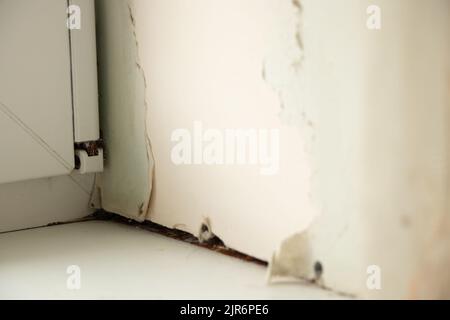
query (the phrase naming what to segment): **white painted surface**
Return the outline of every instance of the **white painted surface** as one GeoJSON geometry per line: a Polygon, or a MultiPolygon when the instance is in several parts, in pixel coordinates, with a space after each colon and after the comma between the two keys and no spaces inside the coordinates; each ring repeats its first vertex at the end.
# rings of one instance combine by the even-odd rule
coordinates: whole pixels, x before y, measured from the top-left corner
{"type": "Polygon", "coordinates": [[[95,0],[70,0],[68,4],[79,6],[80,10],[81,29],[71,29],[71,47],[73,98],[74,122],[74,138],[75,142],[97,141],[100,137],[98,101],[97,57],[96,42],[95,17],[95,0]]]}
{"type": "Polygon", "coordinates": [[[336,1],[304,1],[303,28],[305,56],[301,77],[305,83],[299,93],[289,89],[281,91],[293,100],[286,104],[289,118],[296,120],[295,113],[303,109],[313,120],[317,139],[313,148],[313,165],[316,169],[312,192],[315,204],[319,205],[321,216],[302,238],[308,241],[300,245],[310,245],[311,267],[316,260],[324,264],[324,282],[329,286],[365,296],[391,298],[449,298],[450,279],[448,275],[450,256],[450,213],[448,205],[450,115],[450,2],[437,0],[431,1],[386,1],[376,1],[382,11],[382,28],[378,31],[371,31],[364,27],[368,16],[365,12],[371,1],[346,1],[346,5],[336,1]],[[382,290],[369,290],[366,285],[368,277],[367,268],[372,265],[380,266],[382,274],[382,290]],[[303,100],[306,105],[304,109],[294,102],[303,100]]]}
{"type": "Polygon", "coordinates": [[[84,175],[73,174],[73,175],[27,181],[0,185],[0,232],[4,232],[9,231],[41,226],[56,222],[65,222],[70,221],[88,216],[94,211],[90,206],[91,193],[94,191],[94,175],[90,174],[84,175]]]}
{"type": "MultiPolygon", "coordinates": [[[[40,226],[56,222],[64,222],[85,217],[93,212],[90,203],[91,194],[94,189],[94,175],[71,174],[74,167],[74,139],[69,41],[69,31],[66,26],[68,1],[64,0],[1,0],[0,6],[0,232],[40,226]]],[[[93,17],[93,2],[83,4],[84,25],[83,37],[89,39],[79,39],[80,34],[75,35],[73,46],[76,68],[76,102],[78,112],[84,107],[91,112],[76,113],[75,118],[82,123],[77,129],[77,137],[82,132],[87,135],[81,139],[98,140],[98,122],[95,35],[93,17]]]]}
{"type": "Polygon", "coordinates": [[[133,0],[132,4],[141,65],[147,80],[148,127],[156,164],[153,194],[148,219],[197,234],[201,223],[209,219],[213,231],[229,246],[268,261],[282,241],[296,235],[287,255],[300,255],[288,269],[293,275],[311,277],[315,261],[323,262],[325,284],[338,289],[367,296],[402,297],[449,297],[447,269],[450,261],[448,246],[450,224],[448,202],[449,158],[448,139],[450,130],[449,109],[450,3],[445,0],[421,1],[376,1],[382,10],[381,31],[367,30],[367,8],[373,1],[348,0],[344,1],[214,0],[181,1],[133,0]],[[259,176],[257,166],[175,166],[170,159],[173,129],[192,128],[193,121],[202,120],[210,128],[279,128],[281,133],[280,173],[271,177],[259,176]],[[367,269],[371,265],[380,265],[383,276],[383,291],[369,291],[366,286],[367,269]],[[316,225],[303,234],[318,213],[316,225]],[[427,270],[435,270],[431,276],[427,270]]]}
{"type": "Polygon", "coordinates": [[[5,299],[337,299],[342,297],[315,287],[297,284],[280,284],[272,286],[265,286],[265,268],[185,243],[131,227],[108,222],[88,222],[0,235],[0,298],[5,299]],[[72,265],[80,266],[81,273],[81,289],[77,291],[69,291],[66,286],[67,277],[66,268],[72,265]]]}
{"type": "Polygon", "coordinates": [[[74,170],[73,129],[73,118],[71,96],[71,85],[69,43],[69,36],[66,24],[66,15],[67,2],[62,0],[42,0],[38,1],[18,0],[2,0],[0,4],[0,174],[0,183],[4,183],[67,174],[74,170]]]}
{"type": "Polygon", "coordinates": [[[147,106],[145,94],[146,86],[145,76],[140,67],[133,26],[127,1],[121,0],[98,0],[96,4],[96,15],[98,47],[100,110],[101,126],[105,143],[105,161],[104,172],[101,176],[102,187],[101,192],[102,208],[141,221],[145,220],[152,190],[154,163],[148,136],[146,134],[146,112],[147,106]]]}
{"type": "Polygon", "coordinates": [[[137,0],[133,2],[137,39],[142,66],[147,79],[148,126],[155,162],[154,186],[148,218],[158,223],[197,234],[202,223],[209,219],[212,229],[227,245],[268,261],[279,244],[286,236],[305,229],[315,215],[310,198],[310,184],[312,172],[306,151],[306,138],[301,131],[282,122],[279,116],[281,109],[278,94],[263,78],[265,62],[277,45],[278,32],[286,31],[282,38],[291,46],[292,51],[286,51],[287,59],[299,53],[295,46],[295,24],[297,20],[295,8],[290,1],[233,0],[229,1],[212,0],[199,0],[188,2],[180,0],[158,1],[137,0]],[[278,129],[280,133],[280,170],[276,175],[266,176],[260,174],[260,166],[244,165],[175,165],[171,159],[172,147],[176,145],[171,140],[172,132],[177,129],[189,129],[192,133],[194,121],[201,121],[206,129],[278,129]]]}

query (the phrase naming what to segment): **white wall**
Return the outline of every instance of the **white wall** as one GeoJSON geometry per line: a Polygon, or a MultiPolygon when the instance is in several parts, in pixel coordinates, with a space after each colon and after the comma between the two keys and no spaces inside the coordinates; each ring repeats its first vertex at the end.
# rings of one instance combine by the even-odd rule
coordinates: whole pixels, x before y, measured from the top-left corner
{"type": "Polygon", "coordinates": [[[146,128],[155,159],[155,173],[148,219],[172,227],[198,234],[201,224],[208,222],[214,232],[230,247],[271,262],[272,275],[314,277],[313,265],[319,261],[323,266],[322,283],[334,289],[364,296],[403,297],[449,297],[445,275],[449,265],[447,241],[450,235],[448,206],[449,67],[450,37],[449,2],[444,0],[422,1],[371,1],[349,0],[344,1],[216,0],[130,0],[129,24],[134,27],[139,69],[146,79],[147,123],[146,128]],[[280,169],[277,175],[261,176],[257,166],[176,166],[171,160],[173,131],[182,128],[192,129],[193,122],[200,120],[208,128],[275,128],[280,130],[280,169]],[[382,29],[377,31],[366,29],[366,8],[375,3],[382,9],[382,29]],[[366,285],[368,265],[379,265],[382,272],[382,291],[368,291],[366,285]]]}
{"type": "Polygon", "coordinates": [[[155,159],[155,179],[149,218],[154,221],[197,234],[202,223],[209,220],[213,232],[229,246],[267,260],[285,236],[306,228],[314,213],[309,196],[311,170],[305,150],[306,137],[298,130],[281,122],[279,116],[281,110],[279,96],[270,83],[263,79],[264,61],[276,47],[270,40],[277,39],[280,32],[287,31],[286,40],[292,45],[290,55],[298,55],[294,35],[297,18],[290,2],[269,1],[198,1],[134,1],[134,10],[137,38],[140,50],[140,58],[147,78],[148,122],[149,134],[155,159]],[[194,121],[201,121],[205,128],[230,129],[280,129],[280,169],[277,175],[265,176],[260,174],[260,166],[201,166],[176,166],[171,160],[172,147],[176,144],[170,140],[173,131],[182,128],[193,130],[194,121]]]}
{"type": "Polygon", "coordinates": [[[96,12],[100,111],[100,119],[105,147],[105,168],[99,180],[101,186],[101,207],[111,212],[116,212],[128,217],[143,221],[147,212],[152,188],[153,158],[146,132],[146,112],[147,108],[145,95],[146,85],[145,76],[140,69],[136,44],[133,34],[134,30],[127,1],[119,0],[98,0],[96,4],[96,12]]]}

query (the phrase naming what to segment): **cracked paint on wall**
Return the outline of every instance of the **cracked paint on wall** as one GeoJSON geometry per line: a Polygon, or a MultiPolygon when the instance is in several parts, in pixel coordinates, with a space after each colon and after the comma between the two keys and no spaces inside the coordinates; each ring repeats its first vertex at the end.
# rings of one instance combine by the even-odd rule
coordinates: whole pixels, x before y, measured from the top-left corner
{"type": "Polygon", "coordinates": [[[133,16],[133,1],[120,0],[96,1],[98,45],[99,50],[100,108],[101,124],[105,146],[105,169],[99,180],[101,192],[101,207],[108,211],[115,212],[142,222],[146,218],[152,189],[153,169],[154,165],[150,142],[146,132],[146,119],[147,109],[146,90],[147,86],[145,74],[141,66],[139,58],[139,45],[135,36],[135,22],[133,16]]]}
{"type": "MultiPolygon", "coordinates": [[[[320,215],[307,230],[287,238],[274,256],[270,276],[293,276],[303,279],[313,280],[315,263],[319,260],[323,268],[321,283],[326,287],[364,297],[449,297],[438,282],[447,281],[440,271],[430,274],[426,270],[448,269],[448,247],[432,233],[438,220],[448,229],[447,182],[449,175],[447,138],[449,127],[448,113],[449,99],[445,81],[449,52],[448,2],[436,0],[432,5],[420,0],[415,7],[408,6],[407,1],[378,1],[383,11],[383,28],[375,33],[365,28],[365,10],[371,3],[367,1],[346,1],[346,4],[303,0],[302,33],[304,56],[298,90],[294,94],[298,94],[291,103],[284,100],[284,110],[291,108],[288,119],[303,119],[298,115],[304,112],[314,122],[314,139],[309,150],[314,168],[312,179],[312,199],[320,215]],[[382,271],[382,290],[370,290],[366,285],[369,265],[379,266],[382,271]],[[422,30],[420,34],[415,33],[414,28],[422,30]],[[424,244],[436,243],[432,248],[424,244]]],[[[292,120],[292,124],[303,130],[304,122],[292,120]]]]}
{"type": "MultiPolygon", "coordinates": [[[[286,235],[306,228],[314,214],[314,209],[310,207],[309,190],[310,171],[302,135],[298,130],[283,123],[280,119],[280,104],[277,90],[261,77],[264,61],[271,63],[278,59],[279,49],[271,41],[288,29],[292,42],[292,55],[297,62],[301,60],[297,32],[300,9],[290,1],[219,1],[193,1],[188,5],[182,1],[174,0],[164,2],[134,0],[134,17],[142,64],[149,84],[146,96],[152,101],[148,110],[149,132],[155,157],[155,178],[148,219],[152,221],[197,235],[207,216],[214,234],[231,247],[264,260],[269,260],[273,252],[286,235]],[[171,132],[179,128],[190,128],[195,120],[202,121],[206,126],[220,129],[275,128],[280,129],[282,157],[280,165],[291,168],[265,180],[253,168],[246,166],[176,166],[170,161],[171,146],[171,132]],[[268,239],[258,236],[263,232],[272,235],[268,239]],[[277,199],[277,201],[254,201],[258,199],[277,199]],[[280,214],[285,215],[286,219],[276,219],[280,214]],[[278,203],[285,203],[281,210],[278,203]]],[[[266,69],[268,78],[272,76],[270,65],[266,69]]]]}
{"type": "MultiPolygon", "coordinates": [[[[376,34],[366,28],[366,11],[369,1],[345,0],[345,4],[321,0],[252,0],[244,1],[197,0],[188,2],[179,0],[134,0],[131,17],[125,7],[128,23],[133,24],[140,57],[136,70],[145,74],[148,85],[136,96],[152,103],[147,105],[147,132],[152,141],[155,163],[152,193],[147,219],[169,227],[197,234],[207,218],[210,230],[230,247],[271,263],[269,278],[295,277],[312,281],[331,289],[359,296],[395,298],[413,296],[430,280],[429,295],[435,294],[440,278],[427,274],[426,270],[444,270],[448,267],[446,245],[437,246],[429,253],[430,243],[446,243],[447,236],[441,231],[438,238],[431,237],[438,221],[448,225],[448,134],[450,126],[448,112],[449,3],[443,0],[433,0],[433,7],[420,0],[413,8],[404,0],[378,2],[384,10],[382,30],[376,34]],[[178,128],[189,128],[198,119],[211,128],[276,128],[280,130],[280,175],[264,179],[251,167],[176,166],[170,161],[171,133],[178,128]],[[383,290],[374,292],[366,288],[367,268],[378,264],[383,274],[383,290]],[[410,27],[418,25],[422,31],[418,34],[410,27]],[[439,255],[441,264],[433,263],[439,255]]],[[[441,296],[449,295],[443,288],[441,296]]]]}

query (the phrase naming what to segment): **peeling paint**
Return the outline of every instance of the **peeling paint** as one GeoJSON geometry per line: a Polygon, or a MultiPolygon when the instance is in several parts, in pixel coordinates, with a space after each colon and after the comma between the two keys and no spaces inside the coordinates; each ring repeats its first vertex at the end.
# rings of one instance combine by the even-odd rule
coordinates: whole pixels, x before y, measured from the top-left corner
{"type": "MultiPolygon", "coordinates": [[[[298,2],[272,0],[261,6],[258,0],[252,0],[244,4],[240,1],[224,2],[219,0],[207,1],[195,1],[187,7],[183,1],[176,0],[169,6],[165,2],[133,1],[136,10],[132,18],[136,26],[136,34],[141,57],[151,86],[146,92],[152,100],[151,110],[149,115],[150,133],[158,166],[156,184],[151,200],[151,212],[148,216],[149,220],[170,227],[175,227],[207,239],[215,234],[229,246],[263,260],[269,260],[275,248],[285,235],[300,230],[310,222],[311,213],[308,184],[310,171],[306,164],[303,141],[301,135],[294,141],[296,130],[282,124],[277,113],[277,94],[282,105],[285,101],[292,108],[291,93],[297,90],[298,78],[302,81],[300,69],[295,67],[303,58],[303,45],[300,37],[301,7],[298,2]],[[234,128],[238,124],[243,127],[279,128],[282,134],[293,133],[288,164],[291,169],[271,179],[260,179],[245,167],[235,168],[224,166],[220,168],[174,166],[167,157],[170,143],[171,130],[186,126],[186,122],[193,122],[196,116],[219,128],[234,128]],[[271,197],[286,204],[279,213],[279,206],[271,197]],[[278,214],[284,214],[287,219],[272,220],[278,214]],[[256,222],[254,217],[258,214],[265,217],[256,222]],[[213,220],[215,229],[206,228],[213,220]],[[236,19],[230,27],[230,15],[236,19]],[[249,24],[249,15],[255,16],[254,20],[249,24]],[[206,220],[203,212],[211,212],[206,220]],[[291,83],[291,77],[297,80],[296,84],[291,83]],[[183,26],[183,32],[179,32],[179,26],[183,26]],[[264,232],[268,237],[260,237],[264,232]]],[[[307,119],[303,128],[313,128],[312,121],[307,119]]]]}
{"type": "MultiPolygon", "coordinates": [[[[132,56],[133,68],[139,73],[139,83],[149,81],[150,87],[143,85],[152,101],[149,131],[158,163],[157,191],[152,194],[152,221],[167,226],[176,226],[206,239],[216,232],[230,247],[264,260],[271,260],[268,281],[273,282],[292,277],[358,296],[380,296],[379,292],[370,292],[366,285],[367,265],[379,265],[383,272],[384,297],[402,297],[422,286],[428,268],[441,272],[448,264],[434,265],[435,255],[430,253],[428,262],[418,268],[418,261],[428,247],[424,243],[443,209],[448,177],[447,145],[448,129],[447,105],[436,99],[448,87],[423,70],[442,70],[441,62],[448,58],[448,2],[438,1],[436,7],[420,3],[413,7],[405,5],[406,1],[384,2],[390,13],[383,19],[401,41],[382,32],[369,34],[365,27],[366,4],[358,0],[346,0],[346,4],[321,0],[282,1],[272,0],[258,6],[259,1],[196,1],[188,6],[182,0],[175,0],[169,5],[158,1],[135,0],[136,12],[127,7],[129,24],[134,26],[133,48],[138,48],[144,63],[132,56]],[[250,170],[225,168],[187,168],[174,166],[169,160],[171,130],[184,127],[199,118],[217,127],[250,126],[279,126],[284,134],[285,162],[279,176],[269,181],[255,178],[250,170]],[[402,228],[399,222],[402,216],[411,216],[409,228],[402,228]],[[424,13],[436,18],[430,25],[418,17],[424,13]],[[411,22],[421,25],[420,35],[410,28],[411,22]],[[416,51],[418,40],[425,45],[416,51]],[[207,212],[211,215],[206,220],[202,212],[207,212]]],[[[135,209],[143,203],[141,198],[132,202],[135,209]]],[[[439,257],[445,245],[435,251],[439,257]]],[[[446,241],[443,236],[432,241],[446,241]]]]}
{"type": "Polygon", "coordinates": [[[305,148],[310,152],[315,137],[314,124],[314,113],[303,98],[305,94],[305,76],[302,71],[305,60],[305,50],[303,36],[303,19],[304,9],[301,0],[292,0],[290,4],[285,5],[290,7],[285,9],[287,13],[283,24],[279,25],[273,36],[273,44],[267,54],[262,64],[262,77],[273,89],[276,93],[279,99],[280,111],[280,119],[285,124],[298,127],[301,132],[308,138],[305,148]],[[289,35],[288,41],[286,41],[286,35],[289,35]]]}
{"type": "MultiPolygon", "coordinates": [[[[283,24],[276,37],[282,39],[281,34],[289,34],[291,41],[285,41],[274,46],[274,51],[267,55],[264,61],[262,74],[263,78],[276,92],[280,102],[280,118],[284,124],[297,127],[305,138],[305,149],[309,156],[309,162],[313,164],[312,150],[314,141],[316,136],[313,116],[303,98],[305,94],[305,76],[303,72],[303,67],[305,60],[305,47],[302,32],[304,8],[301,0],[292,0],[291,3],[289,23],[283,24]]],[[[267,277],[269,283],[281,281],[294,278],[303,281],[319,281],[322,275],[323,267],[319,272],[318,265],[313,262],[310,234],[305,230],[285,239],[274,253],[270,262],[267,277]]],[[[314,173],[310,177],[311,182],[315,178],[314,173]]]]}
{"type": "MultiPolygon", "coordinates": [[[[144,84],[144,92],[145,120],[145,130],[144,134],[146,143],[147,153],[147,158],[150,164],[154,162],[154,158],[151,145],[151,141],[147,122],[147,118],[149,114],[149,110],[147,96],[146,92],[148,87],[147,80],[145,73],[140,57],[140,48],[138,40],[136,33],[136,23],[134,15],[134,11],[133,7],[132,0],[128,0],[128,7],[131,23],[133,27],[133,35],[136,45],[136,65],[142,77],[144,84]]],[[[141,215],[145,215],[145,217],[140,219],[148,219],[150,215],[150,203],[151,191],[148,201],[144,202],[140,211],[141,215]]],[[[153,184],[154,170],[154,166],[150,173],[150,184],[152,189],[153,184]]]]}
{"type": "Polygon", "coordinates": [[[448,134],[449,130],[448,99],[442,99],[447,86],[445,68],[448,64],[449,41],[448,32],[449,2],[437,1],[433,7],[419,1],[416,7],[408,7],[405,1],[391,2],[383,0],[383,8],[389,8],[389,15],[384,16],[383,28],[389,24],[390,33],[383,32],[370,34],[363,28],[357,27],[365,22],[358,14],[367,8],[365,3],[349,0],[346,7],[339,3],[303,0],[302,31],[303,48],[305,56],[298,74],[277,73],[267,68],[264,72],[266,79],[282,91],[284,109],[281,114],[288,124],[298,127],[302,131],[309,121],[315,138],[310,140],[309,152],[314,172],[312,179],[312,198],[320,214],[306,232],[290,237],[280,245],[271,263],[269,279],[290,276],[311,281],[317,278],[313,266],[318,262],[322,264],[321,285],[361,297],[380,298],[440,298],[449,296],[447,270],[449,265],[448,236],[449,220],[442,217],[448,217],[448,134]],[[371,290],[367,286],[367,268],[372,265],[379,266],[382,271],[382,290],[371,290]],[[413,22],[420,24],[421,34],[410,28],[413,22]],[[432,17],[433,24],[422,22],[422,16],[432,17]],[[287,83],[296,83],[297,91],[287,83]],[[323,6],[332,14],[324,14],[323,6]],[[419,42],[421,51],[416,50],[419,42]]]}
{"type": "Polygon", "coordinates": [[[197,238],[200,244],[220,245],[225,248],[227,248],[226,244],[225,244],[223,240],[217,236],[213,231],[211,222],[209,218],[205,218],[199,229],[198,233],[197,238]]]}
{"type": "Polygon", "coordinates": [[[136,35],[136,24],[132,0],[98,0],[96,5],[99,57],[100,109],[101,119],[107,157],[105,161],[105,170],[101,178],[101,193],[102,207],[107,210],[121,214],[129,218],[141,221],[146,220],[152,189],[154,164],[151,146],[147,133],[147,125],[146,118],[148,111],[148,105],[146,97],[147,81],[139,56],[139,45],[136,35]]]}
{"type": "Polygon", "coordinates": [[[315,279],[314,265],[311,250],[310,238],[308,232],[302,232],[288,238],[282,242],[279,249],[274,254],[269,264],[269,267],[267,275],[268,283],[276,282],[281,280],[293,278],[310,281],[315,279]]]}
{"type": "Polygon", "coordinates": [[[201,225],[199,229],[198,238],[200,242],[201,243],[210,241],[211,239],[215,237],[214,232],[213,234],[212,229],[209,218],[205,218],[204,222],[201,225]]]}

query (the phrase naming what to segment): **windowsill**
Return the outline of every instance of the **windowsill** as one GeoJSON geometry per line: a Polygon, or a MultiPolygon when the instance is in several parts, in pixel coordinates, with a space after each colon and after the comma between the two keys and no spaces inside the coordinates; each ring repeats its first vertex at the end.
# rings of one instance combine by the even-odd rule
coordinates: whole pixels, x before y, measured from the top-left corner
{"type": "Polygon", "coordinates": [[[143,230],[112,222],[92,221],[16,232],[0,235],[0,298],[7,299],[339,299],[343,297],[307,284],[295,283],[278,284],[268,286],[265,281],[265,267],[243,261],[143,230]],[[81,271],[81,290],[67,290],[67,266],[78,265],[81,271]]]}

